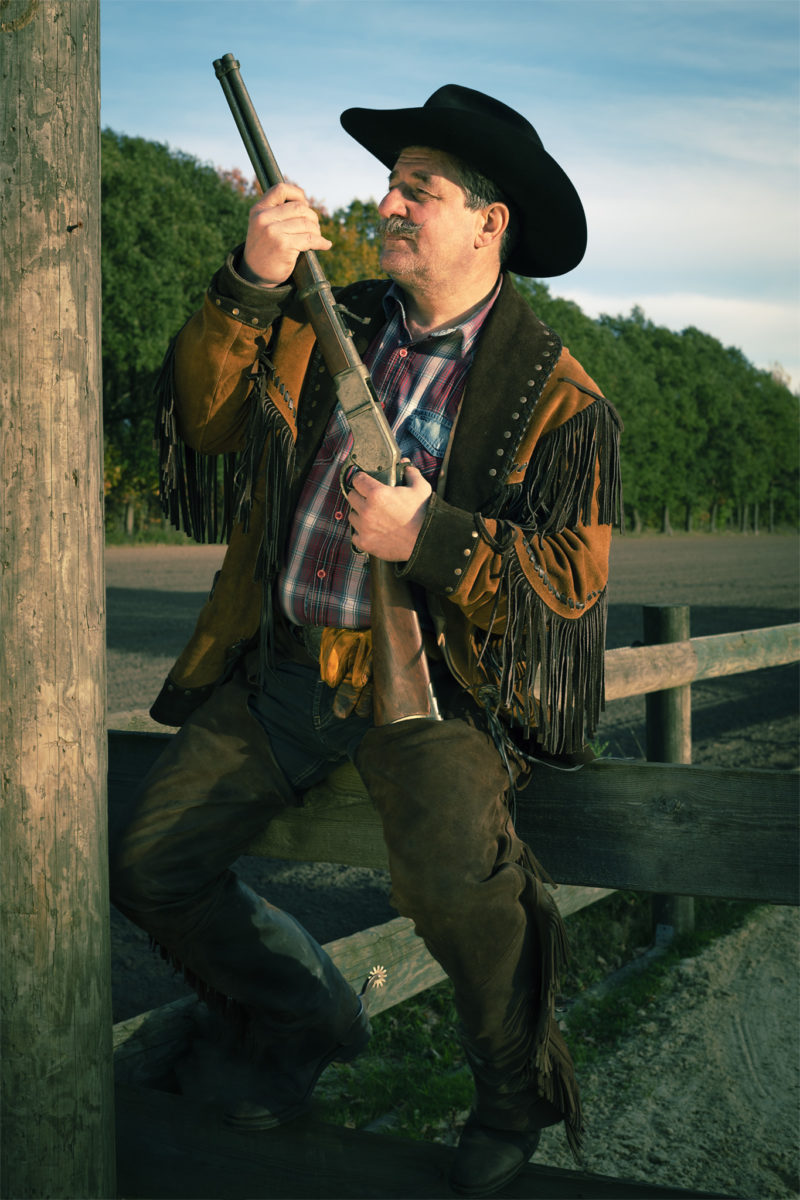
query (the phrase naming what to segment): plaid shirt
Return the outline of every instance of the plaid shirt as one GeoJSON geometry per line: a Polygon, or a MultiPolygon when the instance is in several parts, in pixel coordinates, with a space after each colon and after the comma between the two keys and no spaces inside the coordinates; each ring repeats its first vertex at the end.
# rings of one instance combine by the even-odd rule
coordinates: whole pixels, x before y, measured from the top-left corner
{"type": "MultiPolygon", "coordinates": [[[[402,453],[419,469],[434,489],[463,391],[478,335],[499,291],[499,283],[484,305],[462,323],[412,342],[406,325],[402,294],[394,284],[383,299],[387,322],[364,356],[377,394],[402,453]]],[[[370,623],[369,559],[351,551],[348,504],[340,489],[340,470],[352,448],[353,439],[341,409],[337,404],[299,500],[289,538],[287,562],[278,579],[279,601],[286,616],[295,624],[366,628],[370,623]]]]}

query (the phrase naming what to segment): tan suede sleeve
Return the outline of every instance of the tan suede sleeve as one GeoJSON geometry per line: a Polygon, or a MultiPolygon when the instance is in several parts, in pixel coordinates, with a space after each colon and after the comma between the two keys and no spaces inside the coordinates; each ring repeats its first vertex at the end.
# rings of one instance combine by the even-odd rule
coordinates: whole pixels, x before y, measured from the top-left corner
{"type": "Polygon", "coordinates": [[[272,326],[281,313],[292,292],[290,285],[268,289],[249,283],[237,271],[241,250],[240,246],[230,254],[211,282],[201,308],[189,319],[174,341],[173,369],[179,434],[188,446],[199,453],[213,455],[241,449],[246,438],[253,370],[260,351],[266,348],[272,326]]]}
{"type": "Polygon", "coordinates": [[[175,384],[180,435],[191,448],[199,452],[213,454],[241,449],[246,429],[246,402],[251,386],[249,377],[257,354],[255,333],[214,307],[207,295],[202,309],[191,318],[179,335],[175,349],[175,384]]]}

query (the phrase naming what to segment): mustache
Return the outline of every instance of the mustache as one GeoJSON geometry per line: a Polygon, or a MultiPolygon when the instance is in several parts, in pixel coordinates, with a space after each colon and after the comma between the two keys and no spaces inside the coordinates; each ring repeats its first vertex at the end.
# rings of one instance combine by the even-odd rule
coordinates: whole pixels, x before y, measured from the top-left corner
{"type": "Polygon", "coordinates": [[[408,236],[413,237],[422,225],[397,216],[390,216],[389,218],[381,219],[379,225],[379,234],[382,239],[387,235],[394,236],[408,236]]]}

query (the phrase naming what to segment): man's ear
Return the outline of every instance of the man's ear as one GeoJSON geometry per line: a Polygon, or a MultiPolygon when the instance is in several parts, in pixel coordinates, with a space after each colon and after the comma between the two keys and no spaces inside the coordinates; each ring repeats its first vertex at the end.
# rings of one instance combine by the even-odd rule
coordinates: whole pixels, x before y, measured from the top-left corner
{"type": "Polygon", "coordinates": [[[475,243],[476,248],[486,246],[496,241],[498,246],[505,231],[508,227],[510,216],[508,206],[500,202],[494,202],[481,211],[482,220],[477,232],[475,243]]]}

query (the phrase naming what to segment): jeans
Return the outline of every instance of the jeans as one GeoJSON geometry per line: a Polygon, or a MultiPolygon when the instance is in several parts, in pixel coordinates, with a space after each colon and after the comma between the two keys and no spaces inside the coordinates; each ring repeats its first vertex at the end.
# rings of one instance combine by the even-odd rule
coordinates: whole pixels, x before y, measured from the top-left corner
{"type": "Polygon", "coordinates": [[[343,720],[333,714],[334,691],[321,680],[317,665],[284,660],[277,663],[267,676],[263,690],[254,691],[249,697],[249,709],[268,734],[274,755],[292,788],[299,793],[326,778],[333,766],[347,758],[353,759],[363,736],[372,725],[371,719],[351,715],[343,720]]]}

